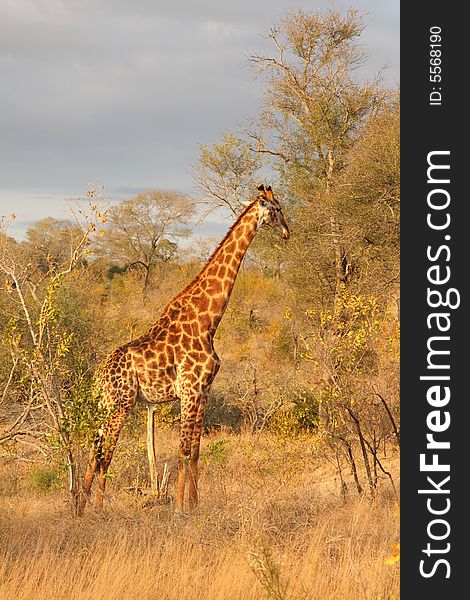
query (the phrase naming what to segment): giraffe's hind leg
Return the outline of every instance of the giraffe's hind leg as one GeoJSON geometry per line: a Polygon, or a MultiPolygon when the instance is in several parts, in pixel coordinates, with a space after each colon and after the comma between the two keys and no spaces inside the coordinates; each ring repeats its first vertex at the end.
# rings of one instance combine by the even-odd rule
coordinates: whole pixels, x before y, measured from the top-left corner
{"type": "Polygon", "coordinates": [[[78,500],[78,514],[80,517],[83,513],[87,502],[90,498],[90,493],[94,477],[96,472],[97,466],[97,453],[96,444],[90,451],[85,475],[83,488],[78,500]]]}
{"type": "Polygon", "coordinates": [[[123,403],[107,417],[103,426],[101,436],[99,453],[96,457],[96,463],[93,471],[97,473],[98,481],[98,488],[95,495],[95,503],[98,508],[102,508],[106,484],[107,473],[119,438],[120,433],[125,422],[135,404],[135,400],[133,404],[123,403]]]}
{"type": "Polygon", "coordinates": [[[127,418],[137,401],[138,387],[137,379],[134,373],[129,373],[129,377],[120,380],[120,385],[116,387],[108,386],[101,389],[101,393],[106,400],[107,413],[103,421],[97,438],[90,452],[83,488],[83,492],[80,497],[78,514],[81,515],[89,498],[94,478],[97,473],[99,488],[95,494],[96,505],[101,508],[106,485],[106,477],[121,430],[127,418]]]}

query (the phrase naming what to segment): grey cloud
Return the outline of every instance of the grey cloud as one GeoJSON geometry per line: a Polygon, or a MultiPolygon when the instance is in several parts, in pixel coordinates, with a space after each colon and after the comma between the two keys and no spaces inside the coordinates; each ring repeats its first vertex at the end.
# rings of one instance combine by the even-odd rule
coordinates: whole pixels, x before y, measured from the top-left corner
{"type": "MultiPolygon", "coordinates": [[[[330,7],[329,0],[315,2],[283,0],[223,2],[212,0],[181,0],[174,2],[147,0],[34,0],[5,0],[0,5],[0,75],[3,90],[0,99],[0,168],[1,174],[0,203],[6,202],[5,190],[25,191],[25,198],[44,188],[64,197],[83,193],[87,182],[103,183],[111,189],[161,187],[191,191],[191,164],[196,161],[199,143],[213,144],[225,130],[234,128],[250,114],[255,114],[261,102],[260,83],[253,80],[245,55],[269,47],[262,34],[288,10],[330,7]]],[[[364,74],[369,77],[385,63],[392,63],[386,78],[394,84],[398,79],[398,0],[383,2],[361,0],[354,3],[360,11],[370,11],[366,19],[370,24],[364,35],[364,45],[375,49],[364,74]]],[[[338,8],[347,8],[351,2],[336,1],[338,8]]]]}

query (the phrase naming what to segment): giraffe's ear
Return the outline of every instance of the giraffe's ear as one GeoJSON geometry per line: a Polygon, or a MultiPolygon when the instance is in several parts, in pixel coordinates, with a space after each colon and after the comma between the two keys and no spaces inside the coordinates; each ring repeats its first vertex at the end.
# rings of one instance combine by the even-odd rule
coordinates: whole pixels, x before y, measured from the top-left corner
{"type": "Polygon", "coordinates": [[[239,200],[240,204],[246,207],[250,206],[252,203],[252,201],[246,200],[239,200]]]}
{"type": "Polygon", "coordinates": [[[261,184],[258,188],[257,187],[258,191],[265,191],[265,189],[264,184],[261,184]]]}

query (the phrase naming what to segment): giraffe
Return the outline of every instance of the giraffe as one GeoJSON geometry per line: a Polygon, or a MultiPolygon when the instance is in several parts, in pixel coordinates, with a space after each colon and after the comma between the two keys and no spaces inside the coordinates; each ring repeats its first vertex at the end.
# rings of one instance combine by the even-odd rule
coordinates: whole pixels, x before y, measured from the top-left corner
{"type": "Polygon", "coordinates": [[[185,289],[169,302],[159,318],[148,331],[138,338],[115,349],[96,371],[94,387],[103,414],[102,425],[90,454],[79,504],[79,514],[83,513],[96,473],[99,486],[96,493],[96,506],[102,507],[108,469],[124,422],[138,400],[147,405],[151,432],[146,443],[153,445],[149,450],[149,463],[154,456],[153,409],[160,403],[179,399],[181,410],[180,437],[176,494],[176,508],[183,511],[186,487],[189,479],[189,508],[194,509],[198,502],[198,461],[202,426],[209,389],[219,369],[220,361],[213,345],[213,339],[226,308],[242,261],[258,229],[263,225],[278,228],[286,241],[290,234],[280,204],[274,196],[271,186],[260,185],[255,199],[246,203],[246,207],[229,230],[201,271],[185,289]]]}

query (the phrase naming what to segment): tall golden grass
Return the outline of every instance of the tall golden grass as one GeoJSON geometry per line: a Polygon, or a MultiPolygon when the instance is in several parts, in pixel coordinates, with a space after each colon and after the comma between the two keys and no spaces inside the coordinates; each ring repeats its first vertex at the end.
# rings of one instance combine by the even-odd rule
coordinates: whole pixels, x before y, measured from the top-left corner
{"type": "MultiPolygon", "coordinates": [[[[105,513],[101,514],[89,507],[84,517],[76,520],[69,516],[65,496],[58,491],[42,494],[7,490],[0,498],[0,599],[5,600],[132,600],[237,600],[257,600],[350,599],[391,600],[399,597],[398,564],[386,564],[399,535],[395,497],[385,481],[374,500],[353,496],[341,500],[334,472],[300,441],[279,445],[274,439],[227,436],[224,445],[206,441],[202,464],[200,509],[190,515],[176,515],[172,505],[153,504],[139,494],[120,489],[117,470],[111,484],[105,513]]],[[[397,468],[395,458],[388,466],[397,468]]]]}

